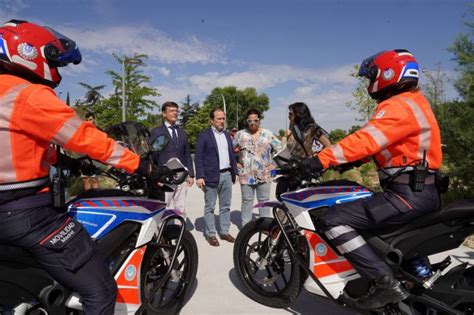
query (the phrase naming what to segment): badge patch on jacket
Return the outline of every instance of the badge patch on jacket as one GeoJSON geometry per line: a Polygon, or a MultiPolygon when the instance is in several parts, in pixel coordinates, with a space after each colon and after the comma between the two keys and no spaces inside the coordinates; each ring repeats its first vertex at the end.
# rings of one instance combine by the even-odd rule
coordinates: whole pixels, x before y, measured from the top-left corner
{"type": "Polygon", "coordinates": [[[380,111],[376,114],[375,118],[378,119],[382,118],[384,116],[385,112],[386,111],[382,110],[380,111]]]}

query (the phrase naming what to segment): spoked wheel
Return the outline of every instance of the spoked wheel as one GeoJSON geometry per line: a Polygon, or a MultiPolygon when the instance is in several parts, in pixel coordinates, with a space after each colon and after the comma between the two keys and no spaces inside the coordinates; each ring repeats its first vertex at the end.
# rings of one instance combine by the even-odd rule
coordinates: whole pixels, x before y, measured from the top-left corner
{"type": "MultiPolygon", "coordinates": [[[[197,246],[194,238],[189,231],[185,230],[183,236],[182,243],[178,250],[178,255],[175,262],[170,276],[164,283],[146,309],[146,314],[174,314],[179,313],[183,301],[188,290],[194,282],[197,270],[198,260],[197,246]]],[[[149,245],[145,254],[141,276],[141,283],[144,289],[142,291],[142,300],[148,298],[155,285],[159,283],[168,270],[171,259],[176,247],[180,232],[180,228],[176,225],[166,226],[163,236],[163,241],[160,245],[156,244],[149,245]]]]}
{"type": "Polygon", "coordinates": [[[263,218],[256,221],[253,221],[244,226],[238,235],[234,248],[234,264],[239,278],[247,290],[246,294],[251,298],[256,301],[267,306],[277,308],[285,308],[295,300],[301,290],[303,278],[300,277],[300,269],[296,261],[289,252],[286,244],[282,237],[278,237],[276,244],[272,245],[272,238],[274,241],[279,233],[279,227],[274,219],[267,218],[263,218]]]}

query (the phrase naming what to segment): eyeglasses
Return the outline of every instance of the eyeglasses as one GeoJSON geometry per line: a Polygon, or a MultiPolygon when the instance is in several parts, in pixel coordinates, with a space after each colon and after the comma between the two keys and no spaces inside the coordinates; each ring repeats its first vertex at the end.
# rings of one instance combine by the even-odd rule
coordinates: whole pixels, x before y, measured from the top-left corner
{"type": "Polygon", "coordinates": [[[258,124],[259,122],[259,120],[258,119],[254,120],[249,119],[248,121],[247,119],[247,124],[258,124]]]}

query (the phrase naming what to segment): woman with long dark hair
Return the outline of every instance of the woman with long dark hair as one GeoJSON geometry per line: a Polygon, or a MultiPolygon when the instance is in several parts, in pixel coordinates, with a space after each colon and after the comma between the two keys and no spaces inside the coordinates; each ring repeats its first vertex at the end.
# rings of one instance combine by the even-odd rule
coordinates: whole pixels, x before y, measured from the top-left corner
{"type": "Polygon", "coordinates": [[[297,102],[290,105],[288,113],[290,122],[290,128],[287,141],[287,147],[291,150],[292,154],[302,157],[310,157],[322,150],[325,147],[330,145],[329,134],[315,122],[307,105],[302,102],[297,102]],[[302,146],[295,138],[296,134],[301,140],[302,138],[304,146],[302,146]]]}
{"type": "MultiPolygon", "coordinates": [[[[301,157],[311,157],[319,152],[324,148],[330,145],[329,134],[315,122],[307,105],[302,102],[297,102],[289,105],[288,115],[290,123],[290,127],[287,133],[287,147],[293,155],[301,157]],[[302,140],[302,144],[296,140],[295,136],[302,140]]],[[[279,200],[282,193],[283,193],[297,188],[297,184],[291,184],[287,182],[278,182],[276,189],[276,196],[279,200]]]]}

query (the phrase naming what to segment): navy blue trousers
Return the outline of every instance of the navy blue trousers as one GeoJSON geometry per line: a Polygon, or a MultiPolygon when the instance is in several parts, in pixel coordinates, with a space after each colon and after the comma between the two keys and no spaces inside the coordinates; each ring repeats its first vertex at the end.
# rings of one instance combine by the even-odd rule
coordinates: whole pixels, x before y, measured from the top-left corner
{"type": "Polygon", "coordinates": [[[358,230],[365,230],[378,229],[389,226],[404,224],[439,208],[439,195],[435,185],[426,185],[422,192],[413,192],[407,184],[390,183],[384,192],[377,193],[372,197],[336,205],[328,209],[321,219],[322,227],[329,240],[351,263],[360,274],[370,280],[379,278],[385,275],[391,275],[393,270],[380,258],[374,252],[358,232],[358,230]]]}
{"type": "Polygon", "coordinates": [[[21,247],[29,251],[40,265],[57,281],[66,288],[80,295],[85,314],[113,314],[114,310],[117,291],[116,283],[103,258],[97,252],[95,244],[79,223],[63,214],[57,212],[49,206],[40,207],[14,211],[4,211],[0,204],[0,242],[21,247]]]}

